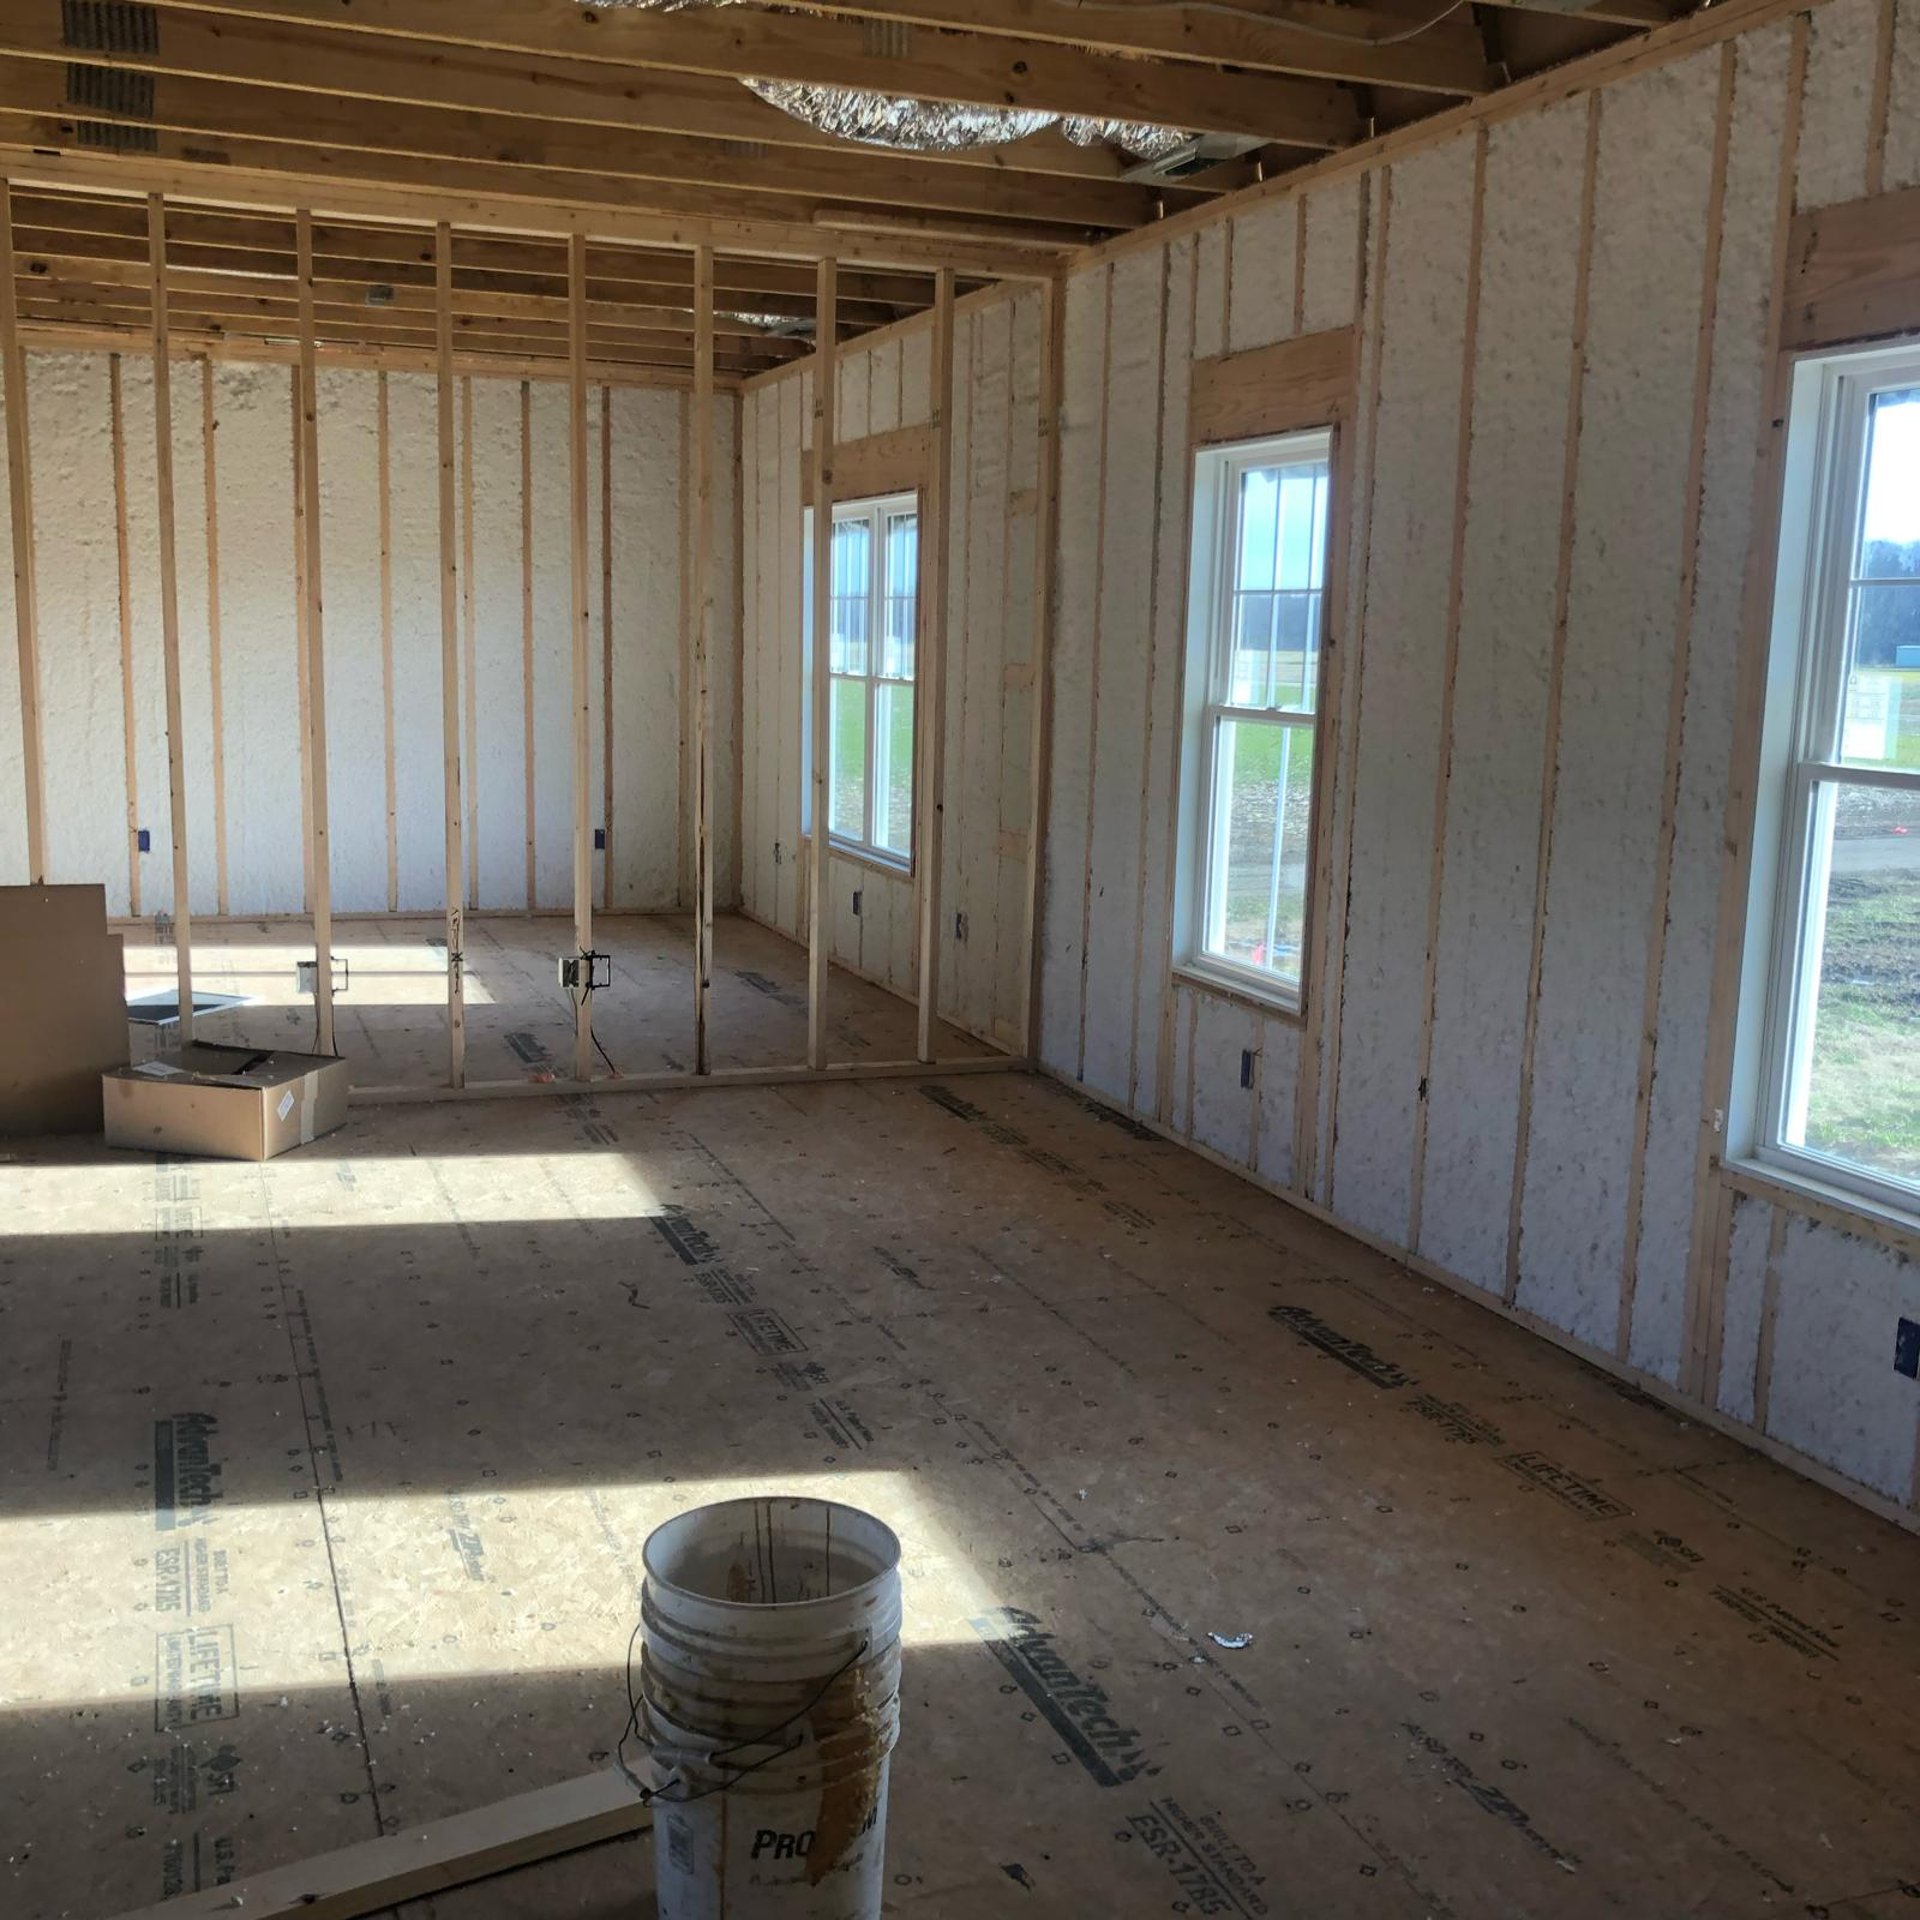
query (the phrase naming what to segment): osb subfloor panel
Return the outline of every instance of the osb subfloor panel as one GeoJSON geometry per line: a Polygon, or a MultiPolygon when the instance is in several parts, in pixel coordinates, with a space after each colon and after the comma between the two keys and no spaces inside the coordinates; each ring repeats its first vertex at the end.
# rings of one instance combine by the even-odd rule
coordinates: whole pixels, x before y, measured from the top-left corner
{"type": "MultiPolygon", "coordinates": [[[[623,1670],[648,1529],[683,1505],[749,1488],[829,1490],[885,1514],[906,1539],[907,1652],[889,1861],[889,1912],[918,1916],[1637,1916],[1905,1916],[1917,1912],[1920,1543],[1039,1079],[1000,1076],[357,1112],[344,1132],[264,1168],[28,1145],[0,1169],[8,1238],[1,1268],[0,1913],[95,1916],[507,1797],[606,1764],[624,1719],[623,1670]]],[[[536,1920],[649,1913],[650,1841],[639,1837],[412,1906],[413,1920],[536,1920]]]]}
{"type": "MultiPolygon", "coordinates": [[[[361,1088],[443,1086],[447,1072],[444,920],[434,917],[337,919],[333,945],[343,986],[336,999],[336,1044],[361,1088]]],[[[575,1016],[557,979],[557,959],[573,945],[570,919],[475,915],[465,922],[468,1081],[538,1080],[572,1073],[575,1016]]],[[[694,1053],[692,921],[688,915],[600,915],[594,921],[594,946],[612,957],[612,984],[593,996],[593,1029],[620,1074],[691,1071],[694,1053]]],[[[196,1019],[196,1037],[220,1043],[310,1050],[316,1044],[313,1002],[296,988],[296,962],[313,956],[311,932],[300,922],[245,922],[195,926],[192,949],[196,992],[240,996],[246,1005],[196,1019]]],[[[803,946],[742,916],[717,916],[710,1034],[714,1065],[758,1067],[802,1064],[807,1050],[807,955],[803,946]]],[[[832,1062],[912,1060],[917,1045],[917,1009],[899,996],[836,966],[829,981],[828,1057],[832,1062]]],[[[175,988],[176,953],[144,923],[125,924],[129,997],[175,988]]],[[[942,1022],[936,1044],[940,1059],[991,1053],[993,1049],[942,1022]]],[[[137,1029],[149,1052],[174,1043],[171,1029],[137,1029]]],[[[595,1054],[595,1078],[610,1076],[606,1060],[595,1054]]]]}

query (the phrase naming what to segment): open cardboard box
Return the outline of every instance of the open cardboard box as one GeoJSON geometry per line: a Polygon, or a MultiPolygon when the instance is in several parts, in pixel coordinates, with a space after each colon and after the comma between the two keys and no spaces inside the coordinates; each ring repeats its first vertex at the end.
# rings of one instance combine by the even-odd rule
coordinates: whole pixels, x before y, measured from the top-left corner
{"type": "Polygon", "coordinates": [[[344,1060],[326,1056],[197,1043],[146,1062],[114,1070],[103,1077],[106,1141],[110,1147],[264,1161],[329,1133],[345,1123],[350,1069],[344,1060]]]}

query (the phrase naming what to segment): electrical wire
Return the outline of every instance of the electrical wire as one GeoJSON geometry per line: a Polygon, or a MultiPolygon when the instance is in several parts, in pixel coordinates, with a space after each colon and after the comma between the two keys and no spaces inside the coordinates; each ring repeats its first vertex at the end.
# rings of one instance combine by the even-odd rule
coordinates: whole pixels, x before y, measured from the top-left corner
{"type": "Polygon", "coordinates": [[[814,1694],[795,1712],[759,1735],[713,1749],[707,1757],[709,1763],[728,1770],[731,1776],[699,1790],[669,1798],[670,1789],[682,1778],[677,1770],[657,1789],[641,1781],[627,1760],[627,1742],[641,1740],[641,1703],[634,1679],[634,1651],[645,1623],[640,1619],[632,1628],[625,1660],[625,1682],[629,1713],[615,1749],[616,1766],[646,1804],[684,1805],[724,1791],[799,1747],[804,1734],[745,1766],[734,1768],[725,1757],[769,1742],[812,1714],[838,1681],[867,1654],[872,1642],[866,1638],[821,1684],[814,1694]]]}
{"type": "MultiPolygon", "coordinates": [[[[1231,4],[1231,0],[1092,0],[1103,10],[1119,9],[1143,12],[1205,13],[1250,22],[1362,48],[1387,48],[1407,43],[1432,30],[1461,9],[1468,0],[1452,0],[1438,12],[1408,29],[1389,34],[1350,33],[1259,9],[1231,4]]],[[[1051,0],[1053,4],[1072,12],[1082,11],[1089,0],[1051,0]]]]}

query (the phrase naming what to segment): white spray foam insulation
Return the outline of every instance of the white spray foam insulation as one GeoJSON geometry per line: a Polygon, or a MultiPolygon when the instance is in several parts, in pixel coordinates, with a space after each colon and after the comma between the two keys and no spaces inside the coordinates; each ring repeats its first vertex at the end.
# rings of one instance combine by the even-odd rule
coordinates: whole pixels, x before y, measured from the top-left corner
{"type": "Polygon", "coordinates": [[[384,711],[379,523],[378,399],[376,381],[363,375],[322,369],[317,377],[323,654],[326,703],[330,864],[334,910],[339,913],[384,912],[387,898],[385,770],[388,747],[384,711]]]}
{"type": "Polygon", "coordinates": [[[1772,244],[1792,28],[1783,23],[1739,40],[1722,225],[1680,770],[1638,1243],[1630,1361],[1672,1383],[1678,1379],[1685,1334],[1685,1297],[1705,1074],[1705,1032],[1711,982],[1747,547],[1753,509],[1755,429],[1765,397],[1772,244]]]}
{"type": "MultiPolygon", "coordinates": [[[[533,648],[534,831],[537,906],[565,910],[573,903],[573,671],[569,395],[564,382],[541,382],[532,387],[530,458],[534,553],[552,558],[535,569],[533,648]]],[[[494,513],[514,515],[511,608],[501,608],[497,671],[512,673],[515,691],[509,717],[516,725],[521,716],[522,628],[519,595],[519,488],[499,486],[494,513]]],[[[489,434],[476,392],[476,539],[484,546],[479,470],[489,434]]],[[[525,904],[523,843],[516,843],[501,880],[517,886],[519,903],[525,904]]],[[[523,781],[524,759],[516,737],[505,771],[523,781]]],[[[483,556],[476,564],[477,599],[483,598],[489,577],[483,556]]],[[[589,646],[589,682],[599,674],[598,633],[589,646]]],[[[677,765],[678,701],[668,706],[677,765]]],[[[676,872],[679,842],[677,804],[670,835],[676,872]]],[[[486,754],[485,686],[482,677],[481,753],[486,754]]],[[[599,740],[589,737],[589,768],[600,754],[599,740]]],[[[487,655],[483,617],[478,654],[483,663],[487,655]]],[[[517,406],[518,394],[504,387],[501,394],[517,406]]],[[[483,843],[482,874],[483,896],[488,868],[483,843]]],[[[596,497],[590,451],[589,494],[596,497]]],[[[510,443],[518,447],[517,413],[510,443]]],[[[672,456],[677,469],[679,450],[676,436],[672,456]]],[[[503,421],[501,452],[508,445],[503,421]]]]}
{"type": "Polygon", "coordinates": [[[215,368],[217,433],[229,901],[234,913],[297,914],[303,910],[304,878],[300,715],[292,469],[291,371],[285,367],[221,364],[215,368]]]}
{"type": "MultiPolygon", "coordinates": [[[[0,639],[0,885],[23,884],[29,880],[24,776],[23,717],[19,677],[12,555],[12,525],[10,511],[0,516],[0,639]]],[[[0,483],[7,486],[11,498],[10,453],[4,429],[5,411],[10,399],[0,379],[0,483]]],[[[29,401],[29,429],[31,433],[31,406],[29,401]]]]}
{"type": "Polygon", "coordinates": [[[393,374],[388,377],[389,451],[389,502],[393,587],[393,681],[395,724],[396,849],[400,911],[437,911],[444,906],[444,770],[442,712],[439,489],[437,383],[430,376],[393,374]]]}
{"type": "Polygon", "coordinates": [[[642,910],[666,910],[676,903],[679,786],[678,719],[680,704],[680,475],[677,446],[684,400],[676,393],[636,388],[612,391],[613,651],[613,898],[616,906],[642,910]]]}
{"type": "Polygon", "coordinates": [[[1577,99],[1538,117],[1504,123],[1490,132],[1455,699],[1436,966],[1420,1252],[1479,1288],[1502,1291],[1517,1126],[1540,806],[1585,145],[1586,101],[1577,99]]]}
{"type": "Polygon", "coordinates": [[[1691,438],[1718,50],[1639,76],[1608,93],[1602,114],[1558,762],[1533,1063],[1533,1099],[1521,1220],[1519,1304],[1584,1340],[1613,1348],[1624,1276],[1624,1237],[1650,933],[1661,906],[1652,897],[1665,776],[1665,745],[1691,438]]]}
{"type": "Polygon", "coordinates": [[[870,367],[868,385],[868,431],[875,434],[893,431],[901,425],[903,341],[896,335],[869,348],[870,367]]]}
{"type": "Polygon", "coordinates": [[[1089,848],[1094,609],[1100,582],[1101,473],[1105,403],[1110,266],[1069,277],[1065,292],[1059,470],[1059,532],[1052,659],[1053,707],[1042,936],[1042,1057],[1048,1065],[1079,1078],[1083,878],[1089,848]]]}
{"type": "Polygon", "coordinates": [[[1226,307],[1229,223],[1216,221],[1200,229],[1194,239],[1195,257],[1195,282],[1193,294],[1193,353],[1195,358],[1214,357],[1226,351],[1226,307]]]}
{"type": "Polygon", "coordinates": [[[899,339],[901,358],[899,426],[913,426],[930,424],[932,408],[931,345],[931,325],[920,325],[906,330],[899,339]]]}
{"type": "Polygon", "coordinates": [[[1231,1160],[1245,1164],[1250,1154],[1254,1094],[1242,1082],[1249,1072],[1245,1056],[1259,1046],[1263,1022],[1244,1005],[1213,993],[1196,993],[1191,1066],[1193,1101],[1189,1131],[1192,1139],[1231,1160]]]}
{"type": "Polygon", "coordinates": [[[1160,798],[1174,794],[1187,618],[1187,550],[1191,528],[1192,460],[1188,450],[1188,414],[1192,377],[1196,247],[1191,239],[1173,242],[1166,256],[1166,342],[1160,403],[1162,417],[1159,518],[1154,531],[1155,555],[1144,774],[1139,793],[1128,801],[1140,834],[1140,878],[1137,926],[1140,960],[1134,985],[1128,1102],[1138,1112],[1158,1111],[1160,1035],[1172,930],[1172,867],[1179,828],[1178,805],[1160,798]]]}
{"type": "Polygon", "coordinates": [[[1010,1045],[1025,1041],[1019,1027],[1027,980],[1025,937],[1028,896],[1027,842],[1033,829],[1032,727],[1036,698],[1034,608],[1036,548],[1039,518],[1039,396],[1044,348],[1040,294],[1030,288],[1012,301],[1012,390],[1008,440],[1008,505],[1003,602],[1002,705],[998,778],[998,823],[1004,843],[1014,849],[1000,860],[995,927],[994,1038],[1010,1045]]]}
{"type": "MultiPolygon", "coordinates": [[[[47,878],[54,883],[106,882],[109,914],[125,914],[128,891],[118,582],[106,355],[31,356],[28,373],[40,614],[40,722],[45,785],[44,811],[47,878]]],[[[164,883],[171,860],[165,780],[143,804],[153,813],[154,843],[150,872],[164,883]]],[[[171,894],[161,891],[153,904],[166,908],[171,894]]],[[[151,472],[151,413],[145,427],[151,472]]]]}
{"type": "Polygon", "coordinates": [[[1775,1213],[1769,1204],[1746,1194],[1733,1196],[1723,1303],[1721,1362],[1716,1402],[1721,1412],[1750,1425],[1756,1414],[1756,1377],[1764,1313],[1768,1251],[1775,1213]]]}
{"type": "Polygon", "coordinates": [[[801,778],[804,737],[803,672],[804,570],[802,560],[801,472],[811,394],[811,377],[805,374],[777,385],[780,424],[777,531],[779,550],[776,675],[767,683],[775,694],[769,711],[764,692],[761,699],[763,738],[768,727],[774,735],[769,755],[779,771],[781,863],[777,875],[778,925],[798,939],[805,936],[807,898],[802,882],[804,804],[801,778]]]}
{"type": "MultiPolygon", "coordinates": [[[[151,831],[151,851],[139,856],[141,914],[172,911],[172,835],[158,548],[157,450],[151,356],[133,353],[122,360],[123,445],[125,449],[133,748],[139,823],[151,831]]],[[[200,370],[192,361],[174,361],[171,371],[178,625],[183,716],[183,769],[186,799],[190,907],[197,913],[213,913],[218,907],[218,866],[212,770],[211,673],[207,618],[207,550],[203,519],[205,491],[200,370]]],[[[114,869],[124,877],[127,862],[122,850],[114,869]]],[[[111,516],[110,489],[100,504],[111,516]]],[[[117,791],[105,797],[108,806],[121,797],[117,791]]],[[[97,357],[104,374],[108,359],[97,357]]]]}
{"type": "Polygon", "coordinates": [[[1870,135],[1881,0],[1834,0],[1812,11],[1797,162],[1796,210],[1802,212],[1861,197],[1866,191],[1867,148],[1870,135]]]}
{"type": "Polygon", "coordinates": [[[1304,331],[1310,333],[1353,324],[1358,318],[1355,307],[1362,228],[1360,213],[1363,179],[1354,175],[1312,192],[1306,199],[1305,266],[1302,305],[1304,331]]]}
{"type": "Polygon", "coordinates": [[[1904,1503],[1913,1497],[1916,1431],[1915,1384],[1891,1364],[1899,1318],[1920,1318],[1920,1269],[1906,1255],[1810,1220],[1791,1218],[1776,1265],[1780,1281],[1767,1431],[1775,1438],[1835,1467],[1864,1486],[1904,1503]]]}
{"type": "Polygon", "coordinates": [[[1098,633],[1088,875],[1085,1044],[1081,1078],[1111,1099],[1128,1097],[1135,998],[1135,950],[1139,908],[1139,797],[1143,785],[1148,667],[1152,642],[1153,542],[1162,475],[1158,398],[1162,381],[1167,289],[1167,252],[1154,248],[1127,256],[1114,265],[1107,419],[1107,453],[1097,590],[1098,633]]]}
{"type": "Polygon", "coordinates": [[[872,374],[872,354],[870,350],[843,354],[839,363],[838,413],[836,420],[836,436],[842,443],[864,438],[872,430],[869,423],[872,374]]]}
{"type": "Polygon", "coordinates": [[[743,860],[740,792],[741,710],[743,689],[737,640],[743,617],[743,588],[740,562],[741,482],[738,459],[738,396],[719,393],[716,397],[711,458],[714,483],[712,574],[713,597],[711,679],[714,707],[712,820],[715,900],[718,907],[733,908],[739,901],[743,860]]]}
{"type": "Polygon", "coordinates": [[[1472,142],[1461,140],[1417,155],[1393,170],[1394,203],[1384,284],[1385,309],[1356,781],[1334,1186],[1335,1209],[1375,1233],[1401,1244],[1407,1231],[1424,985],[1425,917],[1430,880],[1465,311],[1473,173],[1472,142]]]}
{"type": "Polygon", "coordinates": [[[1255,1021],[1260,1059],[1258,1080],[1254,1171],[1263,1178],[1285,1188],[1294,1184],[1293,1150],[1302,1032],[1298,1022],[1262,1016],[1255,1021]]]}
{"type": "Polygon", "coordinates": [[[943,942],[941,1006],[945,1014],[976,1033],[990,1031],[992,1016],[992,936],[997,903],[1002,648],[1004,643],[1005,532],[1011,397],[1012,302],[1002,301],[970,311],[956,329],[951,542],[946,785],[950,811],[941,931],[943,942]],[[957,938],[955,913],[966,915],[967,938],[957,938]]]}
{"type": "Polygon", "coordinates": [[[1295,1177],[1318,1203],[1330,1204],[1330,1142],[1333,1135],[1338,1078],[1333,1049],[1339,1035],[1348,891],[1343,864],[1350,848],[1354,783],[1347,742],[1358,742],[1362,682],[1360,642],[1364,620],[1374,462],[1372,445],[1380,345],[1377,321],[1384,270],[1389,175],[1384,170],[1365,175],[1360,205],[1365,263],[1356,321],[1359,332],[1355,406],[1350,431],[1345,438],[1347,551],[1344,584],[1345,660],[1340,669],[1337,711],[1332,716],[1334,750],[1327,781],[1324,856],[1329,882],[1319,943],[1323,976],[1318,1003],[1306,1010],[1321,1049],[1311,1118],[1312,1180],[1295,1177]]]}
{"type": "Polygon", "coordinates": [[[1270,201],[1232,221],[1228,302],[1228,351],[1237,352],[1282,341],[1293,336],[1297,257],[1297,217],[1295,199],[1288,197],[1270,201]]]}
{"type": "Polygon", "coordinates": [[[1884,186],[1890,190],[1920,185],[1920,0],[1898,0],[1890,72],[1884,171],[1884,186]]]}
{"type": "Polygon", "coordinates": [[[752,491],[746,528],[745,569],[753,613],[750,649],[743,664],[748,694],[744,709],[742,753],[750,797],[749,885],[744,903],[749,913],[768,923],[778,922],[777,867],[781,797],[776,743],[768,736],[763,689],[777,685],[779,638],[778,508],[779,424],[778,388],[762,388],[743,397],[743,408],[749,423],[752,491]]]}

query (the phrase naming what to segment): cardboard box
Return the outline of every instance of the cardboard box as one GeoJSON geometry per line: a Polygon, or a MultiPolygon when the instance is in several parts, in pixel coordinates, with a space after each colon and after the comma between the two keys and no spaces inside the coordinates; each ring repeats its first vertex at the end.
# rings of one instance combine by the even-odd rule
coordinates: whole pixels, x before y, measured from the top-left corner
{"type": "Polygon", "coordinates": [[[315,1055],[197,1044],[103,1076],[106,1144],[127,1149],[263,1161],[331,1132],[345,1123],[350,1072],[345,1060],[315,1055]]]}
{"type": "Polygon", "coordinates": [[[0,1054],[0,1136],[100,1132],[102,1074],[129,1061],[130,1051],[121,938],[107,932],[103,888],[96,886],[0,887],[0,1026],[7,1036],[0,1054]]]}

